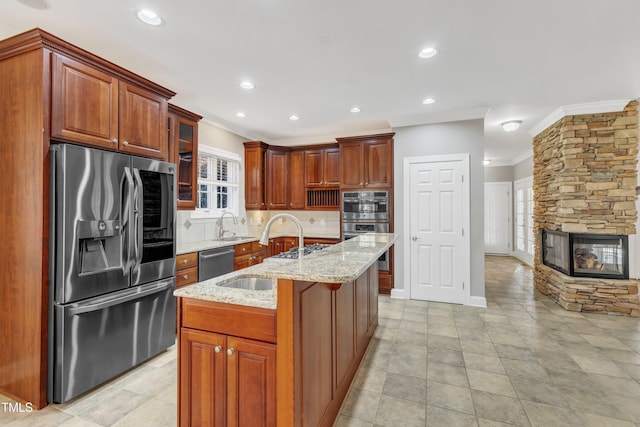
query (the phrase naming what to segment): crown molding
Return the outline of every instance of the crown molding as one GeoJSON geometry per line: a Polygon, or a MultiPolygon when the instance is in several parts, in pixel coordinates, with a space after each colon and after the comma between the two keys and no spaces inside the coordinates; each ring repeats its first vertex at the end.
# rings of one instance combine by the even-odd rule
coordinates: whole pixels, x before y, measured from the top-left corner
{"type": "Polygon", "coordinates": [[[529,134],[534,137],[562,118],[568,116],[586,114],[594,114],[621,111],[632,99],[621,99],[619,100],[613,100],[562,106],[558,108],[529,130],[529,134]]]}
{"type": "Polygon", "coordinates": [[[401,127],[421,125],[460,121],[479,119],[484,119],[491,107],[478,107],[474,108],[436,112],[429,114],[425,114],[406,116],[390,119],[389,122],[392,128],[401,127]]]}

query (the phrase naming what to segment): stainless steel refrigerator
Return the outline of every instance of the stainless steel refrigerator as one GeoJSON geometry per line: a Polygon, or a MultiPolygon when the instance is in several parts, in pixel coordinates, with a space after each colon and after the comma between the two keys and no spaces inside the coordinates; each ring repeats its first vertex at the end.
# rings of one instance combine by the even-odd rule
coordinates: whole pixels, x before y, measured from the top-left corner
{"type": "Polygon", "coordinates": [[[174,164],[68,144],[51,144],[50,190],[49,353],[48,401],[59,403],[67,401],[163,351],[175,343],[175,247],[176,177],[174,164]]]}

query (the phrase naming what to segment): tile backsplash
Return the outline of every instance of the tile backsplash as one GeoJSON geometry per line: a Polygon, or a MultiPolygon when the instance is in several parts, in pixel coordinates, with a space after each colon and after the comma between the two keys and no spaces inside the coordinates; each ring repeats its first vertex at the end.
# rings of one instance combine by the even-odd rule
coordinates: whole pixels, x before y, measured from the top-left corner
{"type": "MultiPolygon", "coordinates": [[[[287,213],[295,216],[302,223],[305,236],[335,238],[340,238],[340,211],[245,211],[244,216],[238,217],[238,224],[234,225],[231,216],[224,216],[224,229],[239,236],[259,236],[271,217],[279,213],[287,213]]],[[[191,211],[177,211],[177,244],[217,239],[218,233],[217,218],[206,219],[198,218],[191,218],[191,211]]],[[[297,236],[297,228],[293,221],[283,218],[276,221],[271,227],[270,235],[286,235],[297,236]]]]}

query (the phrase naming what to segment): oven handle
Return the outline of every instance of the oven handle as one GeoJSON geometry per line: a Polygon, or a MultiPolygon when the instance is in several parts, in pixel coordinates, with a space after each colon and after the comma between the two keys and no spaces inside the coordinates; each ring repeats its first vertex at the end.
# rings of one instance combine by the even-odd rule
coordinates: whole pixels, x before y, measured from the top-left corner
{"type": "Polygon", "coordinates": [[[74,316],[80,314],[102,310],[120,304],[144,298],[153,294],[160,293],[165,291],[173,286],[173,279],[167,279],[167,280],[159,282],[153,286],[141,291],[130,293],[121,297],[110,299],[93,304],[82,305],[77,307],[69,308],[67,312],[67,316],[74,316]]]}

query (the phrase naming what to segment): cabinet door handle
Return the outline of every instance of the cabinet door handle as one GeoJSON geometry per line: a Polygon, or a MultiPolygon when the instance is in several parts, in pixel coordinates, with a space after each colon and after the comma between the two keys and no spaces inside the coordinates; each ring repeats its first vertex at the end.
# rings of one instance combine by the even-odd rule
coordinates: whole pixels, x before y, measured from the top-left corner
{"type": "Polygon", "coordinates": [[[231,348],[230,347],[227,351],[228,356],[232,356],[235,352],[235,349],[231,348]]]}
{"type": "Polygon", "coordinates": [[[363,182],[360,182],[359,185],[362,186],[363,184],[363,182]]]}
{"type": "Polygon", "coordinates": [[[368,182],[365,182],[365,186],[368,186],[368,182]]]}
{"type": "Polygon", "coordinates": [[[118,144],[118,140],[119,139],[115,138],[113,140],[112,138],[112,142],[115,144],[118,144]]]}
{"type": "Polygon", "coordinates": [[[123,144],[124,146],[128,146],[130,144],[126,141],[124,141],[123,144]]]}
{"type": "Polygon", "coordinates": [[[218,345],[214,347],[214,352],[216,353],[220,353],[222,350],[222,346],[218,345]]]}

